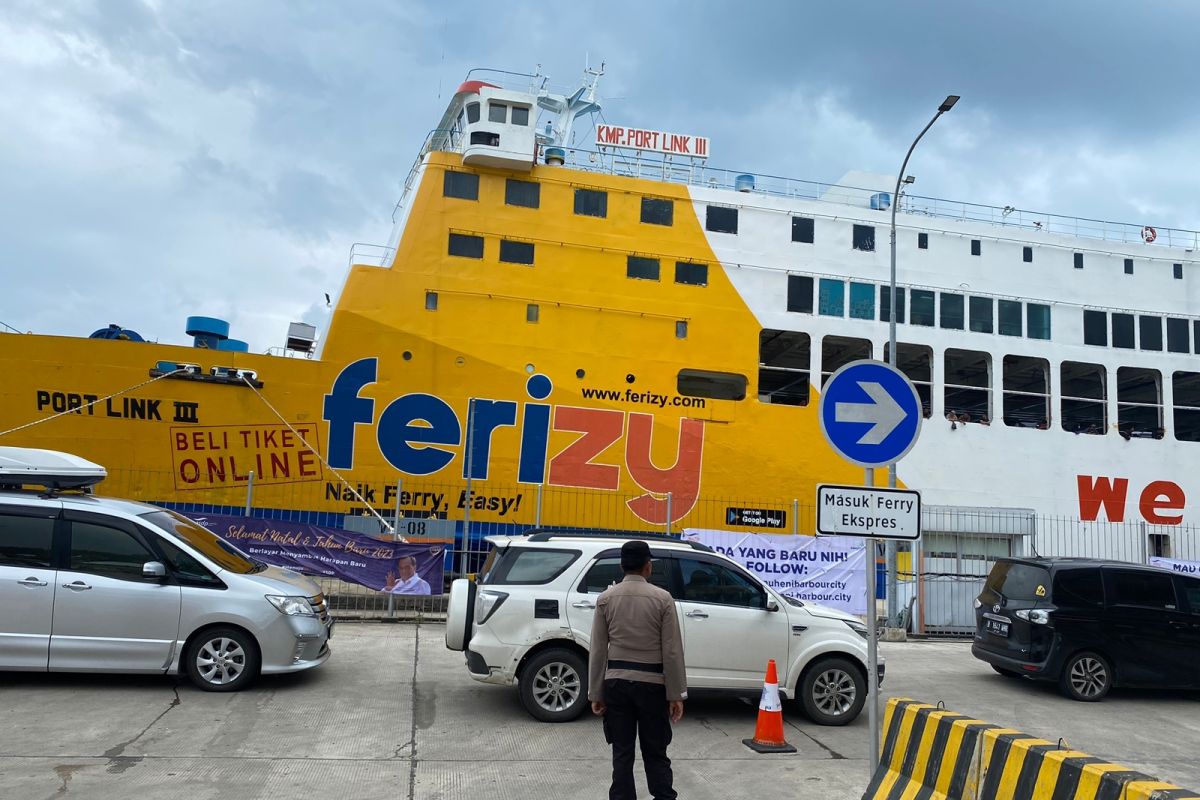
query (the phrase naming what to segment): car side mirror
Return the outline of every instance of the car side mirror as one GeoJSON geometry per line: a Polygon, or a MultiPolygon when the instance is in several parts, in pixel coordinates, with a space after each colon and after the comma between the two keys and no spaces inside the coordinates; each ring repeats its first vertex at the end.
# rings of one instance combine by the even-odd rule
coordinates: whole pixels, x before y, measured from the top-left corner
{"type": "Polygon", "coordinates": [[[766,605],[766,610],[769,612],[775,612],[779,611],[779,606],[777,602],[772,598],[768,598],[766,605]]]}
{"type": "Polygon", "coordinates": [[[162,579],[166,577],[167,573],[165,565],[161,562],[155,561],[144,563],[142,571],[143,577],[149,579],[162,579]]]}

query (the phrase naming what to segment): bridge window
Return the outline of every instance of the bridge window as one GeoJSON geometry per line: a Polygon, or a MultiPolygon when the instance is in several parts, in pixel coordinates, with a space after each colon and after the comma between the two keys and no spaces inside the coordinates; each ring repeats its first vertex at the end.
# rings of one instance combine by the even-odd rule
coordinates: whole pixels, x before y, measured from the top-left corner
{"type": "Polygon", "coordinates": [[[685,262],[681,261],[676,263],[675,268],[675,282],[679,284],[702,286],[707,286],[707,273],[708,265],[703,263],[685,262]]]}
{"type": "Polygon", "coordinates": [[[910,314],[910,324],[931,327],[935,325],[935,296],[933,291],[915,289],[911,291],[911,300],[912,306],[910,314]]]}
{"type": "Polygon", "coordinates": [[[949,348],[944,353],[944,403],[946,413],[960,416],[967,414],[971,422],[990,422],[991,357],[989,353],[949,348]]]}
{"type": "Polygon", "coordinates": [[[484,252],[484,239],[480,236],[450,233],[449,238],[448,251],[449,255],[477,259],[482,259],[484,252]]]}
{"type": "Polygon", "coordinates": [[[875,227],[871,226],[855,224],[853,226],[852,243],[853,249],[864,251],[875,251],[875,227]]]}
{"type": "Polygon", "coordinates": [[[1101,435],[1107,433],[1106,396],[1106,370],[1102,365],[1079,362],[1064,361],[1060,366],[1061,388],[1060,415],[1062,428],[1068,432],[1101,435]]]}
{"type": "Polygon", "coordinates": [[[939,322],[942,329],[962,330],[964,326],[964,298],[961,294],[942,292],[940,296],[941,312],[939,322]]]}
{"type": "Polygon", "coordinates": [[[495,102],[489,102],[489,107],[488,109],[490,122],[503,123],[507,123],[507,115],[508,107],[506,104],[495,102]]]}
{"type": "Polygon", "coordinates": [[[992,298],[971,296],[969,304],[969,329],[974,332],[993,333],[994,302],[992,298]]]}
{"type": "Polygon", "coordinates": [[[494,147],[499,147],[500,142],[500,138],[499,134],[488,131],[474,131],[470,133],[469,142],[473,145],[482,145],[494,147]]]}
{"type": "Polygon", "coordinates": [[[643,197],[641,201],[641,223],[669,226],[673,226],[673,200],[647,197],[643,197]]]}
{"type": "Polygon", "coordinates": [[[1006,336],[1022,336],[1022,311],[1020,302],[1007,300],[998,300],[999,334],[1006,336]]]}
{"type": "Polygon", "coordinates": [[[1167,348],[1170,353],[1190,353],[1188,320],[1177,318],[1167,318],[1166,322],[1167,332],[1167,348]]]}
{"type": "Polygon", "coordinates": [[[1005,356],[1003,362],[1004,375],[1003,380],[1003,420],[1007,426],[1047,429],[1049,422],[1049,366],[1047,360],[1020,356],[1005,356]]]}
{"type": "Polygon", "coordinates": [[[479,177],[477,174],[448,170],[444,174],[443,196],[447,197],[471,200],[478,200],[479,177]]]}
{"type": "Polygon", "coordinates": [[[1107,313],[1102,311],[1084,310],[1083,315],[1084,343],[1089,345],[1108,346],[1108,326],[1107,313]]]}
{"type": "Polygon", "coordinates": [[[802,243],[814,243],[815,223],[813,218],[799,217],[792,217],[792,241],[802,243]]]}
{"type": "Polygon", "coordinates": [[[505,240],[501,240],[499,259],[502,262],[527,265],[532,265],[534,261],[534,244],[530,243],[505,240]]]}
{"type": "Polygon", "coordinates": [[[871,359],[872,344],[869,340],[856,338],[833,336],[825,336],[822,341],[821,382],[822,387],[837,369],[856,360],[871,359]]]}
{"type": "Polygon", "coordinates": [[[1193,343],[1193,352],[1196,354],[1200,354],[1200,320],[1195,320],[1193,323],[1193,335],[1192,339],[1193,343]]]}
{"type": "Polygon", "coordinates": [[[1049,305],[1033,303],[1027,303],[1026,308],[1026,326],[1027,336],[1032,339],[1049,340],[1051,336],[1051,310],[1049,305]]]}
{"type": "MultiPolygon", "coordinates": [[[[932,367],[933,353],[932,348],[924,345],[897,343],[896,367],[907,376],[914,386],[921,401],[923,416],[928,419],[932,413],[932,367]]],[[[884,343],[884,360],[890,362],[890,344],[884,343]]]]}
{"type": "Polygon", "coordinates": [[[1151,351],[1162,351],[1163,345],[1162,318],[1155,316],[1139,315],[1139,337],[1140,349],[1151,351]]]}
{"type": "Polygon", "coordinates": [[[718,206],[708,206],[706,210],[706,230],[713,232],[718,232],[734,234],[738,233],[738,209],[718,206]]]}
{"type": "Polygon", "coordinates": [[[468,123],[477,123],[480,119],[480,104],[477,102],[471,102],[466,105],[466,114],[468,123]]]}
{"type": "Polygon", "coordinates": [[[607,216],[607,192],[585,189],[576,189],[574,197],[574,214],[604,218],[607,216]]]}
{"type": "Polygon", "coordinates": [[[677,391],[679,395],[715,399],[740,401],[746,398],[747,378],[741,374],[684,369],[677,374],[677,391]]]}
{"type": "Polygon", "coordinates": [[[819,284],[819,299],[818,310],[820,315],[844,317],[845,290],[844,282],[839,280],[821,278],[819,284]]]}
{"type": "Polygon", "coordinates": [[[629,255],[627,258],[627,278],[658,281],[660,274],[660,263],[658,259],[629,255]]]}
{"type": "Polygon", "coordinates": [[[760,332],[760,351],[758,397],[759,401],[765,403],[805,406],[809,401],[811,349],[810,337],[807,333],[765,329],[760,332]]]}
{"type": "Polygon", "coordinates": [[[1112,321],[1112,343],[1114,348],[1133,349],[1135,345],[1134,328],[1134,319],[1132,314],[1114,313],[1111,315],[1112,321]]]}
{"type": "Polygon", "coordinates": [[[851,282],[849,288],[849,317],[858,319],[874,320],[875,314],[874,301],[875,293],[874,284],[851,282]]]}
{"type": "Polygon", "coordinates": [[[1117,376],[1118,408],[1118,427],[1122,437],[1162,438],[1162,408],[1160,374],[1157,370],[1131,367],[1119,367],[1117,376]]]}
{"type": "Polygon", "coordinates": [[[519,126],[527,126],[529,123],[529,115],[530,109],[526,106],[517,106],[513,105],[511,112],[511,124],[519,126]]]}
{"type": "Polygon", "coordinates": [[[540,184],[533,182],[509,178],[506,182],[506,193],[505,202],[509,205],[533,208],[538,208],[540,204],[540,184]]]}
{"type": "Polygon", "coordinates": [[[1173,407],[1174,435],[1177,440],[1195,442],[1200,440],[1200,373],[1178,371],[1173,374],[1173,407]]]}
{"type": "MultiPolygon", "coordinates": [[[[879,296],[880,314],[879,320],[883,322],[890,322],[890,286],[881,284],[879,296]]],[[[905,322],[905,289],[898,286],[896,296],[896,323],[901,324],[905,322]]]]}
{"type": "Polygon", "coordinates": [[[788,280],[787,307],[788,312],[807,313],[811,314],[813,310],[813,278],[809,276],[789,275],[788,280]]]}

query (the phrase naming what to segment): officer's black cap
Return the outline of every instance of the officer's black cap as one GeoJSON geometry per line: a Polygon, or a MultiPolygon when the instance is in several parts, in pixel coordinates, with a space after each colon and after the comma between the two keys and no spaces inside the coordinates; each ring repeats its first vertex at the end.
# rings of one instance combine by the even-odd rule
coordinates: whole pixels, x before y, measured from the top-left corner
{"type": "Polygon", "coordinates": [[[641,540],[633,540],[623,543],[621,550],[621,565],[623,570],[632,571],[642,569],[651,559],[650,549],[647,543],[641,540]]]}

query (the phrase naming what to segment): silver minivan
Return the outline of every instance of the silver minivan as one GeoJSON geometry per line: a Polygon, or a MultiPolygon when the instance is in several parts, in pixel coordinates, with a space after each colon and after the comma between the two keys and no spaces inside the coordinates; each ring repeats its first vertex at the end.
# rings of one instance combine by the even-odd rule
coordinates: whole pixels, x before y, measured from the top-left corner
{"type": "Polygon", "coordinates": [[[255,560],[197,523],[177,513],[141,503],[98,497],[78,489],[103,477],[103,468],[61,453],[0,447],[0,609],[0,670],[166,674],[185,673],[201,690],[234,691],[244,688],[259,675],[300,671],[318,666],[328,660],[332,625],[318,584],[303,575],[255,560]],[[29,491],[33,484],[49,487],[49,491],[29,491]]]}

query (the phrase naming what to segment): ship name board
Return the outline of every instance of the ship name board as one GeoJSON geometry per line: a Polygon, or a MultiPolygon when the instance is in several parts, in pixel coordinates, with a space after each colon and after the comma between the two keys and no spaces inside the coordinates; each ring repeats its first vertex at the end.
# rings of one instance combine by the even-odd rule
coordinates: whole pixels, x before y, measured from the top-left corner
{"type": "Polygon", "coordinates": [[[596,126],[596,145],[604,147],[617,147],[650,151],[673,155],[680,155],[705,159],[709,156],[709,141],[707,137],[678,134],[648,129],[601,124],[596,126]]]}

